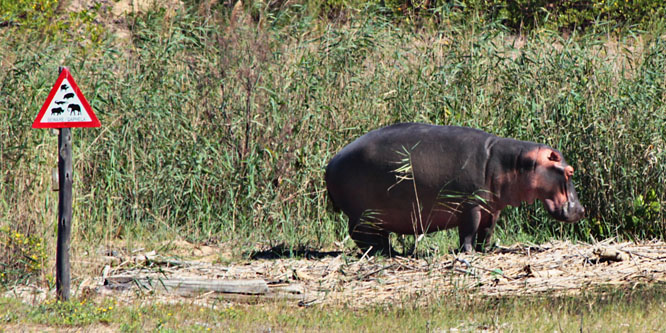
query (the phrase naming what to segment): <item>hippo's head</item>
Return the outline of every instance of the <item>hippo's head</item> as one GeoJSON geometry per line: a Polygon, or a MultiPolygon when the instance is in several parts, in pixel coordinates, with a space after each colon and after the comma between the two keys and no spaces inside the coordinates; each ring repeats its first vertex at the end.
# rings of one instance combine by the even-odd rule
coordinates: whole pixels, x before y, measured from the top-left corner
{"type": "Polygon", "coordinates": [[[536,197],[543,202],[548,213],[556,219],[561,221],[570,222],[575,222],[581,219],[584,215],[585,211],[578,198],[572,180],[574,169],[565,162],[561,153],[555,149],[546,146],[542,146],[530,154],[530,159],[534,158],[535,163],[533,168],[532,187],[535,191],[536,197]]]}

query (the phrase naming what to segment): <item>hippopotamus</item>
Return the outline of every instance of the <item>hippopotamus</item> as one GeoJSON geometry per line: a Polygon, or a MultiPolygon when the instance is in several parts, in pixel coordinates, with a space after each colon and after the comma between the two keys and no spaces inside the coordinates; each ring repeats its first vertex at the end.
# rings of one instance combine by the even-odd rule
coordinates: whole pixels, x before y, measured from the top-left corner
{"type": "Polygon", "coordinates": [[[586,213],[578,198],[572,180],[575,169],[566,163],[561,152],[544,144],[499,137],[477,129],[454,126],[443,126],[415,123],[400,123],[368,132],[345,147],[330,160],[325,172],[328,193],[334,205],[348,215],[349,235],[361,249],[390,256],[394,253],[389,241],[389,233],[418,235],[458,227],[460,252],[484,251],[490,240],[501,211],[506,206],[518,206],[523,202],[532,203],[537,199],[543,202],[548,213],[557,220],[568,222],[579,221],[586,213]]]}

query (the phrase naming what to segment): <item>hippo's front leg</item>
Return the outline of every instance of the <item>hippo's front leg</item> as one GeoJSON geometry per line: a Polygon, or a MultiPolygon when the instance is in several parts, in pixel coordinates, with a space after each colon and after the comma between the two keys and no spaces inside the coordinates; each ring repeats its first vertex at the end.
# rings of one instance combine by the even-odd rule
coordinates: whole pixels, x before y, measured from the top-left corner
{"type": "Polygon", "coordinates": [[[481,221],[482,214],[481,207],[476,206],[465,209],[462,214],[460,223],[458,227],[459,231],[460,246],[459,249],[460,252],[473,252],[474,248],[476,235],[481,221]]]}
{"type": "Polygon", "coordinates": [[[476,245],[476,252],[485,252],[485,247],[491,243],[491,239],[493,234],[496,223],[499,217],[501,211],[497,211],[491,214],[485,213],[483,220],[480,224],[477,234],[476,245]]]}

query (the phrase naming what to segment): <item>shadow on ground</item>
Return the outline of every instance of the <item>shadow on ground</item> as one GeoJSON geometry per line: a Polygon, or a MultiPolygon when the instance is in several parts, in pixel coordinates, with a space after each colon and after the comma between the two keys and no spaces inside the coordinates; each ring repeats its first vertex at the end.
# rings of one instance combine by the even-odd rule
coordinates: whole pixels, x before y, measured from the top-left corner
{"type": "Polygon", "coordinates": [[[280,245],[274,246],[269,249],[260,251],[254,251],[249,253],[250,259],[272,259],[295,258],[320,259],[327,257],[336,257],[342,254],[342,251],[322,251],[305,246],[291,247],[281,244],[280,245]]]}

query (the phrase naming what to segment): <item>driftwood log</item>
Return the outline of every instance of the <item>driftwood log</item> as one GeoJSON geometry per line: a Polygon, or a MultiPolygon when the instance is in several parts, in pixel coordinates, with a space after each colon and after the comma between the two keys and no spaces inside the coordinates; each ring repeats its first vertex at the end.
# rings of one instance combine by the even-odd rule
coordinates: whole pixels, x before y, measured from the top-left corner
{"type": "Polygon", "coordinates": [[[188,296],[206,294],[214,294],[222,298],[235,301],[275,300],[279,299],[304,300],[304,289],[301,284],[269,283],[262,279],[215,279],[184,277],[160,277],[150,276],[117,275],[104,278],[104,287],[108,290],[114,290],[118,291],[136,288],[143,291],[150,291],[173,294],[181,296],[188,296]]]}
{"type": "Polygon", "coordinates": [[[267,294],[269,290],[267,283],[261,279],[235,280],[204,279],[200,278],[180,278],[176,277],[164,278],[159,278],[124,276],[111,276],[106,278],[105,285],[110,288],[115,289],[127,289],[134,286],[148,290],[159,290],[181,294],[190,294],[210,292],[255,295],[260,295],[267,294]]]}

